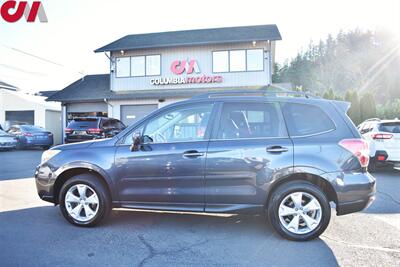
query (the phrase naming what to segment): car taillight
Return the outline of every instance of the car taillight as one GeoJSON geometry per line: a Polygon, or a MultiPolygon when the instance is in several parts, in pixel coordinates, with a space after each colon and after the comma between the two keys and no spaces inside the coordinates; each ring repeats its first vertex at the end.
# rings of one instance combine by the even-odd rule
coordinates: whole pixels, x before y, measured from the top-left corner
{"type": "Polygon", "coordinates": [[[98,134],[102,133],[102,130],[98,128],[89,128],[87,132],[91,134],[98,134]]]}
{"type": "Polygon", "coordinates": [[[27,137],[32,137],[33,136],[32,133],[26,132],[22,134],[27,137]]]}
{"type": "Polygon", "coordinates": [[[65,133],[72,133],[73,131],[73,130],[69,128],[65,128],[65,133]]]}
{"type": "Polygon", "coordinates": [[[394,136],[391,134],[375,133],[377,134],[373,134],[372,137],[375,140],[390,139],[394,136]]]}
{"type": "Polygon", "coordinates": [[[367,142],[363,139],[344,139],[339,142],[339,145],[349,151],[355,156],[356,156],[360,163],[361,167],[367,167],[369,162],[369,147],[367,142]]]}

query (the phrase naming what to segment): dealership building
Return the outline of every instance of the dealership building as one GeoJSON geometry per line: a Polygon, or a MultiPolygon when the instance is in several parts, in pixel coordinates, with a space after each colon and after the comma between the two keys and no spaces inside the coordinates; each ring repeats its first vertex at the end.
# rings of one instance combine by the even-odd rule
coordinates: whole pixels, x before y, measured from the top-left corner
{"type": "Polygon", "coordinates": [[[75,117],[94,116],[106,116],[116,118],[128,125],[133,123],[154,110],[171,103],[192,97],[197,94],[238,89],[263,89],[271,87],[271,83],[276,41],[281,40],[281,36],[276,25],[251,26],[235,27],[180,31],[129,35],[95,50],[96,53],[105,53],[109,59],[110,65],[110,72],[106,74],[88,75],[76,81],[62,90],[50,96],[46,101],[58,101],[62,103],[62,127],[65,128],[69,120],[75,117]]]}

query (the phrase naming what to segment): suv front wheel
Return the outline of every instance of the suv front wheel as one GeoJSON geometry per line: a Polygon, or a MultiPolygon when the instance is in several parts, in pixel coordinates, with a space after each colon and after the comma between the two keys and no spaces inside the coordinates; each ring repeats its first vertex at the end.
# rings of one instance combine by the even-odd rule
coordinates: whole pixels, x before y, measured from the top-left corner
{"type": "Polygon", "coordinates": [[[281,185],[273,192],[268,205],[268,214],[270,222],[276,231],[283,237],[290,240],[299,241],[304,241],[314,239],[323,233],[329,224],[331,213],[329,202],[323,191],[315,185],[306,181],[293,181],[281,185]]]}
{"type": "Polygon", "coordinates": [[[66,182],[61,188],[59,198],[60,208],[63,215],[70,223],[80,226],[94,226],[107,217],[111,209],[110,198],[105,187],[96,176],[89,174],[82,174],[73,177],[66,182]]]}

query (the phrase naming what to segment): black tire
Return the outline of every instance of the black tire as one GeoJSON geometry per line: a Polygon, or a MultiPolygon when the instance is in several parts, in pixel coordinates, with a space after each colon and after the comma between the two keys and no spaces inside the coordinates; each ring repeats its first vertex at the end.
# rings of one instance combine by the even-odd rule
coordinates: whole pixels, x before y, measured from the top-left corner
{"type": "Polygon", "coordinates": [[[268,205],[268,216],[270,223],[279,234],[283,237],[290,240],[295,241],[305,241],[314,239],[321,235],[325,230],[329,223],[331,215],[331,210],[328,199],[322,190],[317,186],[309,182],[305,181],[292,181],[280,185],[277,189],[273,191],[270,199],[268,205]],[[308,233],[303,234],[299,234],[293,233],[288,230],[284,227],[280,221],[279,216],[279,207],[284,198],[290,194],[295,192],[304,192],[309,194],[316,198],[319,202],[322,210],[321,220],[319,224],[315,229],[308,233]]]}
{"type": "Polygon", "coordinates": [[[375,160],[375,157],[370,157],[370,158],[368,166],[368,171],[372,173],[376,171],[377,167],[375,160]]]}
{"type": "Polygon", "coordinates": [[[96,175],[89,174],[81,174],[71,178],[65,182],[60,191],[59,197],[59,201],[60,209],[63,215],[71,224],[79,226],[90,227],[94,226],[98,224],[107,218],[111,210],[111,199],[106,188],[96,175]],[[98,197],[99,203],[99,207],[97,213],[91,220],[84,222],[74,219],[68,212],[65,205],[65,197],[69,189],[76,184],[83,184],[87,185],[93,189],[96,193],[98,197]]]}
{"type": "Polygon", "coordinates": [[[19,141],[16,146],[16,150],[20,150],[24,149],[24,147],[19,141]]]}

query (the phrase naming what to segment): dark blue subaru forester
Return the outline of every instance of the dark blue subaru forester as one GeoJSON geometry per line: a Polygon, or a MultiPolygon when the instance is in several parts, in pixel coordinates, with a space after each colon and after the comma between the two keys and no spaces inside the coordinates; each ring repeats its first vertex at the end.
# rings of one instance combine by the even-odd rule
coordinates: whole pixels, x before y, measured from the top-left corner
{"type": "Polygon", "coordinates": [[[203,95],[159,109],[126,129],[113,138],[55,147],[43,153],[42,161],[35,174],[38,193],[42,199],[60,205],[62,213],[69,222],[81,226],[93,226],[106,218],[112,208],[125,208],[216,213],[267,213],[271,223],[279,234],[291,240],[308,240],[319,236],[327,228],[331,215],[330,201],[336,203],[336,214],[342,215],[363,210],[373,201],[375,192],[375,180],[367,171],[369,157],[368,146],[346,114],[349,104],[344,102],[326,100],[295,92],[278,93],[263,91],[238,91],[203,95]]]}

